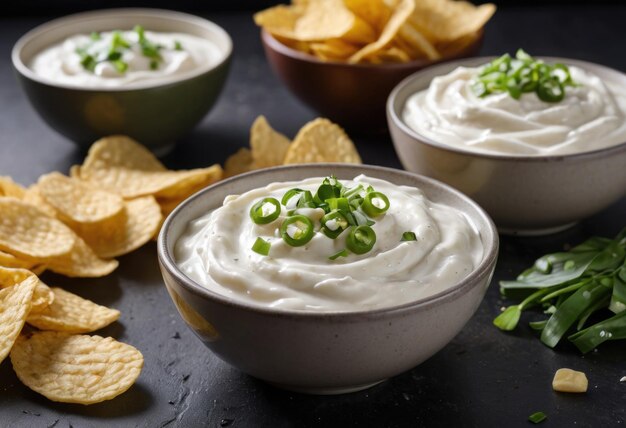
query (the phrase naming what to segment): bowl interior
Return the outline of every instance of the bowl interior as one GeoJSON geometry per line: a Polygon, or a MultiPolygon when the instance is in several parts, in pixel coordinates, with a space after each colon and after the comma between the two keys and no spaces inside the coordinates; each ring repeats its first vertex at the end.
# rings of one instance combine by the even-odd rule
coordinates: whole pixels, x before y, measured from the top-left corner
{"type": "MultiPolygon", "coordinates": [[[[228,195],[237,194],[278,181],[295,181],[311,177],[321,177],[333,174],[341,179],[351,179],[360,174],[383,179],[398,185],[406,185],[420,188],[431,201],[445,204],[453,207],[464,213],[479,232],[484,249],[483,258],[478,267],[465,279],[442,292],[418,301],[391,308],[384,308],[368,312],[382,312],[428,302],[450,295],[468,285],[476,283],[477,279],[489,274],[497,256],[498,238],[494,224],[485,212],[474,202],[463,194],[440,182],[415,174],[389,168],[365,165],[333,164],[311,164],[270,168],[245,174],[220,182],[201,191],[188,199],[176,208],[165,221],[158,240],[158,249],[160,260],[170,273],[176,277],[183,286],[192,292],[232,304],[250,307],[252,306],[213,292],[189,278],[180,271],[173,256],[174,245],[187,228],[189,222],[222,205],[224,198],[228,195]]],[[[316,313],[271,309],[260,306],[253,306],[258,310],[304,314],[315,317],[316,313]]],[[[339,312],[338,314],[354,314],[357,312],[339,312]]],[[[329,313],[316,314],[323,317],[329,313]]]]}
{"type": "MultiPolygon", "coordinates": [[[[427,89],[434,78],[446,74],[459,67],[477,67],[487,63],[496,57],[477,57],[452,61],[426,68],[415,73],[405,79],[396,86],[390,94],[387,103],[387,110],[389,118],[394,125],[413,138],[431,145],[451,151],[463,153],[472,156],[480,157],[522,160],[537,160],[539,156],[524,156],[476,152],[459,147],[446,145],[430,139],[407,125],[403,119],[403,110],[408,98],[417,92],[427,89]]],[[[626,75],[616,70],[596,64],[584,61],[555,57],[536,57],[547,62],[556,63],[562,63],[575,66],[599,76],[604,81],[620,87],[626,87],[626,75]]],[[[579,155],[579,153],[565,155],[541,156],[541,159],[571,157],[579,155]]],[[[596,150],[602,151],[614,149],[613,146],[596,150]]],[[[597,151],[593,150],[584,153],[597,151]]]]}
{"type": "MultiPolygon", "coordinates": [[[[171,81],[165,82],[138,82],[118,88],[108,90],[129,90],[144,87],[158,86],[175,81],[193,77],[204,73],[222,64],[230,55],[232,51],[232,42],[227,33],[220,26],[196,16],[178,12],[156,9],[130,9],[114,9],[81,13],[71,15],[48,22],[30,31],[20,38],[13,49],[12,56],[13,64],[20,73],[34,80],[56,86],[64,86],[35,74],[30,68],[30,64],[35,55],[44,49],[76,34],[89,34],[94,31],[128,30],[137,25],[141,25],[148,30],[162,32],[180,32],[196,36],[212,42],[219,50],[221,57],[215,64],[209,64],[197,68],[187,73],[177,76],[172,76],[171,81]]],[[[107,91],[107,88],[98,88],[98,90],[107,91]]]]}

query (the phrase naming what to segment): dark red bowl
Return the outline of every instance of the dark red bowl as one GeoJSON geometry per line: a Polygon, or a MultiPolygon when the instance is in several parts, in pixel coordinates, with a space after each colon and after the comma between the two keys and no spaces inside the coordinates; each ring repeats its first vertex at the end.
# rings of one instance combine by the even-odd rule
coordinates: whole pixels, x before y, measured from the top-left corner
{"type": "Polygon", "coordinates": [[[284,45],[265,30],[261,30],[261,36],[266,56],[274,71],[295,96],[325,117],[356,133],[384,131],[387,127],[385,108],[387,98],[392,89],[407,76],[428,66],[454,59],[469,57],[477,54],[482,44],[483,36],[482,32],[476,40],[451,56],[436,60],[419,60],[406,63],[390,64],[350,64],[343,62],[327,62],[284,45]]]}

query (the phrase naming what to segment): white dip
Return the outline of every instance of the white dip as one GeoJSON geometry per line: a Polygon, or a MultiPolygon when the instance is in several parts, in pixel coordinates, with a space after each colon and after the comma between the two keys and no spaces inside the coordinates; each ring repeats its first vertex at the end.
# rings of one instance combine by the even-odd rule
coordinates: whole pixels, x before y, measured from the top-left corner
{"type": "MultiPolygon", "coordinates": [[[[340,181],[351,188],[356,183],[366,183],[387,196],[390,202],[388,211],[375,219],[374,230],[378,238],[372,250],[362,255],[353,254],[331,261],[328,257],[346,248],[347,229],[334,240],[318,232],[305,246],[291,247],[284,242],[277,231],[288,210],[282,205],[280,218],[267,225],[257,225],[248,217],[251,206],[261,199],[270,196],[280,200],[288,189],[299,188],[315,193],[323,178],[313,178],[298,182],[283,182],[252,190],[240,196],[228,196],[221,207],[191,222],[174,247],[174,257],[183,272],[198,283],[216,292],[238,300],[269,307],[322,312],[363,310],[388,307],[417,300],[440,292],[459,282],[477,267],[483,256],[483,247],[478,232],[463,213],[452,207],[432,202],[417,188],[395,185],[386,181],[360,175],[352,181],[340,181]],[[270,256],[262,256],[250,250],[258,236],[271,242],[270,256]],[[408,231],[416,233],[417,241],[401,242],[402,234],[408,231]]],[[[323,209],[309,209],[307,216],[313,220],[318,231],[323,209]]]]}
{"type": "Polygon", "coordinates": [[[471,151],[512,155],[556,155],[583,152],[610,146],[626,142],[626,90],[608,82],[604,82],[598,77],[577,67],[569,66],[571,76],[578,86],[565,88],[565,99],[556,103],[548,103],[540,100],[535,92],[523,94],[519,100],[514,99],[506,92],[494,94],[481,98],[475,95],[470,86],[479,69],[460,67],[446,75],[435,78],[427,89],[411,96],[407,101],[402,114],[404,122],[412,129],[432,140],[471,151]]]}
{"type": "Polygon", "coordinates": [[[123,40],[129,44],[128,48],[120,46],[116,49],[121,55],[120,60],[127,65],[127,69],[121,73],[115,66],[113,62],[106,59],[110,52],[115,31],[99,33],[99,37],[96,41],[89,35],[75,35],[38,53],[33,59],[30,68],[37,74],[53,82],[80,87],[99,88],[108,88],[123,87],[139,82],[162,83],[202,67],[216,64],[222,57],[219,48],[209,40],[183,33],[164,33],[145,31],[145,37],[151,44],[160,46],[158,50],[159,60],[144,55],[139,40],[139,34],[135,31],[125,31],[119,32],[123,40]],[[90,71],[81,62],[86,54],[91,55],[97,64],[90,71]],[[77,53],[82,50],[83,54],[77,53]]]}

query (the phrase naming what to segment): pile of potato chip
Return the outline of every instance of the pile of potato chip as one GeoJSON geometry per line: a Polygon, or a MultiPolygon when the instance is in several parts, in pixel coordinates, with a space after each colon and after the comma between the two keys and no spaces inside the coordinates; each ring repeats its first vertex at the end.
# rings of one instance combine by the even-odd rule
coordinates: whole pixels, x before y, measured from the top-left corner
{"type": "Polygon", "coordinates": [[[0,364],[9,354],[14,369],[19,379],[31,389],[54,401],[69,403],[91,404],[111,399],[128,390],[138,378],[143,365],[143,356],[136,348],[109,338],[81,334],[93,332],[110,324],[119,318],[121,312],[94,303],[60,288],[50,288],[28,269],[0,267],[0,364]],[[31,326],[22,331],[26,323],[31,326]]]}
{"type": "Polygon", "coordinates": [[[407,62],[418,59],[437,60],[455,55],[480,37],[482,29],[497,9],[493,4],[484,4],[477,7],[467,1],[447,0],[292,0],[292,4],[276,6],[253,15],[255,22],[284,44],[292,48],[315,56],[323,61],[338,61],[352,63],[390,63],[407,62]]]}
{"type": "Polygon", "coordinates": [[[44,175],[32,186],[24,188],[7,177],[0,177],[0,363],[9,355],[18,378],[30,388],[54,401],[70,403],[91,404],[114,398],[131,387],[141,372],[143,357],[137,349],[108,337],[83,335],[105,327],[119,318],[119,311],[102,306],[59,288],[50,288],[36,276],[45,270],[76,277],[97,277],[107,275],[119,265],[114,258],[135,250],[156,236],[165,215],[183,200],[196,191],[222,178],[222,170],[219,165],[186,171],[168,171],[147,149],[128,137],[117,136],[99,140],[91,148],[84,164],[71,168],[71,177],[55,172],[44,175]],[[20,335],[25,323],[30,326],[20,335]]]}
{"type": "Polygon", "coordinates": [[[326,119],[318,118],[308,123],[301,128],[292,142],[284,135],[274,130],[263,116],[259,116],[252,125],[250,132],[250,148],[242,148],[226,160],[224,168],[224,176],[228,177],[261,168],[292,164],[315,163],[362,163],[354,144],[340,127],[326,119]]]}

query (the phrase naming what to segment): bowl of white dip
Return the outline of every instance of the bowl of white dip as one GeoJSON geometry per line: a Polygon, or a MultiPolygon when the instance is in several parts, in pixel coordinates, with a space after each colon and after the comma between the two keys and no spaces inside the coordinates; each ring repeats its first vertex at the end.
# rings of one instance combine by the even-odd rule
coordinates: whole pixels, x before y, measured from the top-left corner
{"type": "Polygon", "coordinates": [[[72,141],[85,147],[102,136],[117,134],[129,135],[159,154],[171,149],[176,140],[188,132],[204,117],[214,104],[225,82],[232,51],[232,42],[227,33],[217,25],[200,17],[172,11],[153,9],[112,9],[75,14],[48,22],[28,32],[17,41],[12,52],[12,61],[19,81],[36,111],[54,129],[72,141]]]}
{"type": "Polygon", "coordinates": [[[543,101],[535,92],[522,93],[518,100],[504,92],[481,97],[472,88],[481,67],[495,58],[485,57],[455,61],[423,70],[407,78],[391,92],[387,105],[388,123],[396,151],[404,167],[408,170],[438,179],[462,191],[480,204],[491,216],[501,232],[519,234],[544,234],[559,231],[606,208],[626,194],[626,75],[610,68],[582,61],[560,58],[537,58],[548,64],[566,64],[575,84],[565,88],[564,98],[558,102],[543,101]]]}
{"type": "Polygon", "coordinates": [[[336,394],[363,389],[415,367],[449,343],[476,311],[491,280],[497,258],[498,238],[494,224],[480,207],[463,194],[440,182],[407,172],[382,167],[340,164],[312,164],[271,168],[243,174],[213,185],[186,200],[166,219],[158,240],[158,255],[164,281],[172,299],[186,323],[215,355],[244,372],[285,389],[316,394],[336,394]],[[330,200],[326,209],[308,205],[306,194],[317,204],[325,176],[344,186],[335,206],[348,206],[340,201],[349,196],[356,224],[327,220],[336,209],[330,200]],[[293,228],[297,215],[312,228],[304,234],[293,228]],[[386,205],[384,214],[376,215],[365,209],[360,197],[370,201],[378,212],[386,205]],[[363,252],[349,243],[355,236],[368,244],[363,252]],[[358,230],[369,230],[360,239],[358,230]]]}

